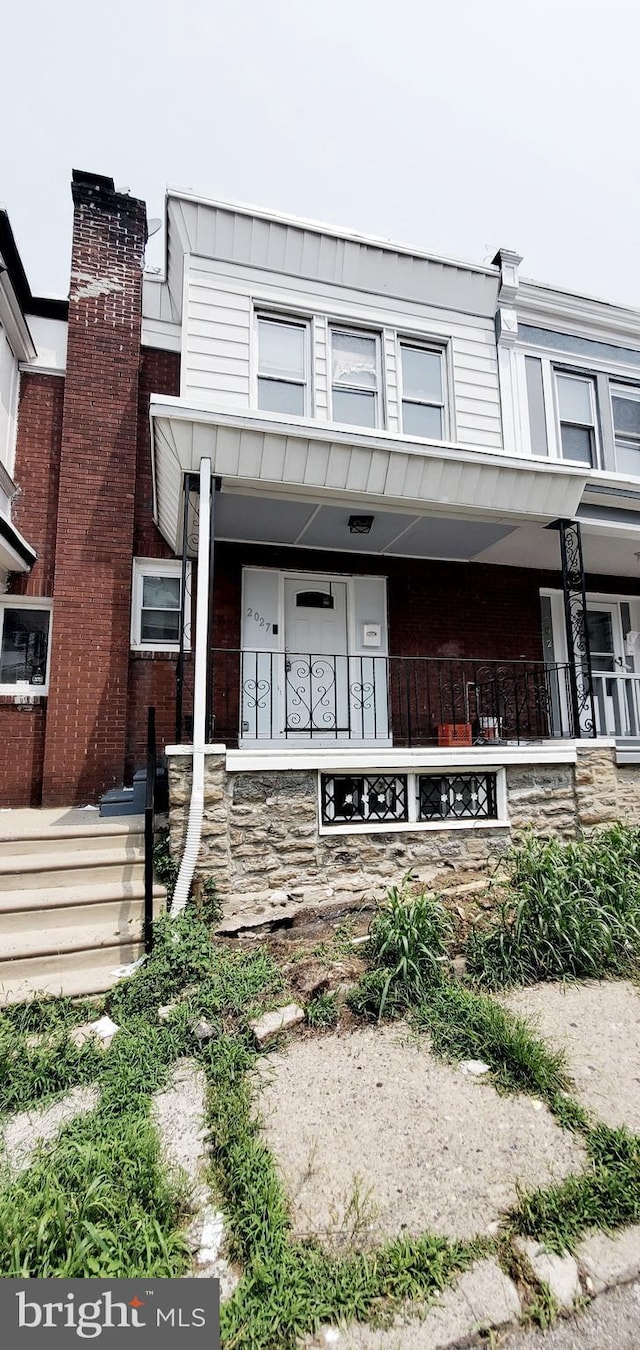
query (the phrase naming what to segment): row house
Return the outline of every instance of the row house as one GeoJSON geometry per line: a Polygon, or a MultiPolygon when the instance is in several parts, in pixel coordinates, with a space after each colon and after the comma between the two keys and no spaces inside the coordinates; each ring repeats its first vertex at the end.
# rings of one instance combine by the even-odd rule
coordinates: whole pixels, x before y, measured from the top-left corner
{"type": "Polygon", "coordinates": [[[454,866],[473,867],[491,843],[527,821],[568,831],[594,820],[593,799],[605,794],[608,816],[640,810],[640,567],[640,313],[521,279],[519,255],[503,248],[488,266],[453,261],[377,238],[176,191],[166,194],[164,270],[143,274],[146,209],[100,176],[76,173],[69,302],[33,300],[5,217],[0,238],[2,326],[0,564],[6,568],[0,674],[4,805],[82,803],[127,787],[143,763],[146,708],[153,704],[171,781],[173,844],[182,862],[179,894],[185,894],[196,865],[214,874],[232,912],[295,904],[305,895],[352,890],[418,865],[432,878],[454,866]]]}

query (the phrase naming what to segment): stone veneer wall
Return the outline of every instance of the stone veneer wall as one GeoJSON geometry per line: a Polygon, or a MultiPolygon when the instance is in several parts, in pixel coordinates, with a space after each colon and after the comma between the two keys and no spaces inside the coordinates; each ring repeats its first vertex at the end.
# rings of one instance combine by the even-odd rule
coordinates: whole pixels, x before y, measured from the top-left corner
{"type": "MultiPolygon", "coordinates": [[[[578,764],[507,766],[508,827],[319,835],[318,826],[317,772],[309,769],[226,773],[224,754],[206,756],[204,827],[198,865],[201,875],[214,877],[228,918],[234,915],[276,917],[305,903],[340,903],[399,881],[406,871],[412,868],[430,887],[452,886],[488,873],[497,853],[506,846],[514,832],[530,825],[542,834],[573,838],[581,829],[621,820],[640,824],[640,767],[617,767],[613,748],[578,748],[578,764]]],[[[191,760],[187,755],[169,758],[171,848],[178,857],[185,837],[191,786],[191,760]]]]}

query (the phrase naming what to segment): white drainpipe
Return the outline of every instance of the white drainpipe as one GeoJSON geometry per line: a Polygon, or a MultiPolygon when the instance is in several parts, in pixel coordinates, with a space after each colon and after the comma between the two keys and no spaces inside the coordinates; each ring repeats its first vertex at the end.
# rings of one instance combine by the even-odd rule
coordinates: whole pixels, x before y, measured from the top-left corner
{"type": "Polygon", "coordinates": [[[206,734],[206,706],[209,588],[210,519],[211,505],[211,461],[206,457],[200,461],[199,486],[199,515],[195,651],[193,719],[193,745],[192,786],[186,839],[171,908],[172,918],[182,911],[187,903],[200,846],[204,808],[205,746],[206,734]]]}

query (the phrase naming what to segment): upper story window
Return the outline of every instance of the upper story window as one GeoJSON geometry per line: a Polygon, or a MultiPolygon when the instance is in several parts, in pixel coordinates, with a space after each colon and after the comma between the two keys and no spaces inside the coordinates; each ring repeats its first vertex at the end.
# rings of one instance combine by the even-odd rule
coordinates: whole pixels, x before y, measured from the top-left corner
{"type": "Polygon", "coordinates": [[[381,404],[381,393],[380,340],[377,334],[331,327],[332,416],[333,422],[346,423],[362,427],[378,427],[382,425],[381,404]]]}
{"type": "Polygon", "coordinates": [[[258,317],[258,405],[260,409],[302,416],[309,412],[308,381],[308,323],[265,316],[258,317]]]}
{"type": "Polygon", "coordinates": [[[561,451],[563,458],[593,466],[597,466],[596,399],[595,381],[591,377],[569,374],[563,371],[556,371],[556,385],[558,408],[561,451]]]}
{"type": "Polygon", "coordinates": [[[611,392],[617,472],[633,476],[640,476],[640,387],[620,385],[611,385],[611,392]]]}
{"type": "Polygon", "coordinates": [[[443,367],[444,353],[401,340],[400,346],[402,387],[402,429],[405,434],[430,439],[443,439],[445,435],[445,416],[443,367]]]}

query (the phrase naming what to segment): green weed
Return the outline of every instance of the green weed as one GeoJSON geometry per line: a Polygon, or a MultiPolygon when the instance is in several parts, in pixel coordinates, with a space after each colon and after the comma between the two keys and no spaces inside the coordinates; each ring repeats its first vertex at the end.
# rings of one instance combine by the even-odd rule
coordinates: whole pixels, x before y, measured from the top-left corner
{"type": "Polygon", "coordinates": [[[564,842],[530,835],[506,854],[503,861],[507,897],[487,927],[470,933],[467,955],[469,973],[487,986],[497,987],[556,979],[626,975],[636,970],[640,956],[640,829],[618,825],[576,842],[564,842]]]}
{"type": "Polygon", "coordinates": [[[520,1091],[538,1096],[546,1100],[553,1099],[567,1089],[568,1083],[564,1052],[551,1050],[540,1038],[527,1020],[514,1015],[487,996],[478,994],[453,982],[433,990],[415,1012],[413,1019],[416,1025],[430,1033],[435,1053],[449,1060],[480,1059],[486,1062],[492,1070],[494,1083],[507,1091],[520,1091]]]}
{"type": "Polygon", "coordinates": [[[400,887],[389,888],[385,899],[378,907],[370,925],[367,956],[386,972],[382,986],[378,1016],[382,1017],[392,986],[396,999],[406,997],[407,1001],[413,1001],[432,987],[439,985],[445,976],[448,964],[447,943],[452,931],[452,919],[438,898],[424,892],[414,893],[410,890],[411,877],[408,873],[400,887]]]}
{"type": "Polygon", "coordinates": [[[624,1128],[613,1129],[599,1123],[586,1136],[589,1161],[583,1172],[569,1176],[558,1184],[519,1195],[519,1202],[509,1218],[516,1232],[539,1239],[558,1253],[574,1249],[584,1233],[593,1228],[609,1229],[637,1223],[640,1219],[640,1139],[624,1128]]]}
{"type": "Polygon", "coordinates": [[[309,1026],[315,1028],[323,1028],[335,1026],[339,1020],[339,1011],[335,993],[324,993],[311,1000],[306,1007],[306,1020],[309,1026]]]}

